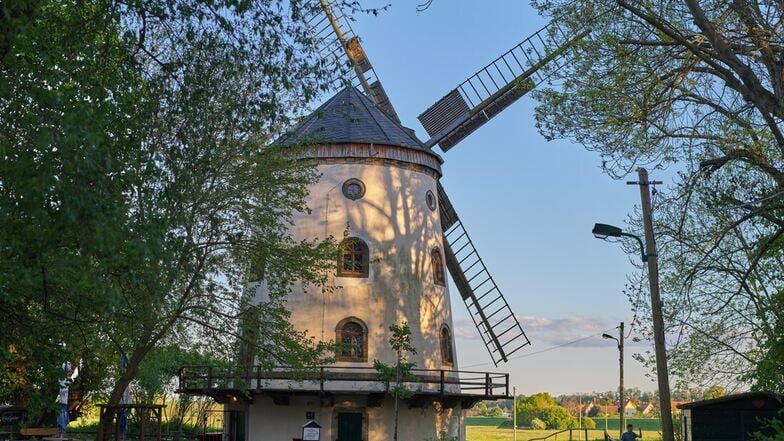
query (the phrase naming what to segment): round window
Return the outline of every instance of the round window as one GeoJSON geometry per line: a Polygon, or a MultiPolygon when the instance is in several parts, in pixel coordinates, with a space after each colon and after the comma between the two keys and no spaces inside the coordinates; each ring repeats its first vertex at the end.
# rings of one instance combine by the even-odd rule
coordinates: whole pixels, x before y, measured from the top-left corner
{"type": "Polygon", "coordinates": [[[433,211],[435,211],[437,207],[437,203],[436,198],[432,191],[428,190],[426,194],[426,203],[429,208],[433,211]]]}
{"type": "Polygon", "coordinates": [[[345,197],[352,200],[356,200],[362,198],[365,192],[365,187],[361,180],[355,179],[350,179],[345,181],[342,187],[342,191],[345,197]]]}

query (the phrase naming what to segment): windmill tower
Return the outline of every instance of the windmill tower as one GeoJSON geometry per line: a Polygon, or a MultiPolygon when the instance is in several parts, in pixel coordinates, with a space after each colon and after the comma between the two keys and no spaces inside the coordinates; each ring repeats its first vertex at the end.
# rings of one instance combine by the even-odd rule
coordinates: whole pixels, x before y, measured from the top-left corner
{"type": "MultiPolygon", "coordinates": [[[[542,29],[469,78],[419,117],[431,138],[423,143],[401,122],[345,15],[328,0],[320,0],[323,13],[310,20],[315,34],[319,37],[326,60],[351,66],[353,84],[346,86],[344,77],[335,81],[345,86],[296,127],[275,142],[280,146],[297,145],[297,157],[315,161],[322,178],[309,188],[308,205],[312,212],[297,215],[291,232],[296,240],[345,236],[335,267],[333,294],[296,289],[288,299],[292,325],[313,335],[345,344],[333,365],[321,367],[316,378],[295,382],[286,367],[270,371],[220,371],[212,367],[189,367],[180,372],[180,391],[207,395],[227,404],[230,411],[225,433],[231,441],[301,439],[303,424],[313,421],[320,425],[321,439],[348,441],[392,439],[393,400],[372,366],[373,359],[392,364],[397,357],[388,344],[389,326],[406,321],[412,332],[416,368],[406,386],[411,393],[399,411],[400,440],[419,440],[445,433],[465,440],[461,412],[481,400],[509,397],[508,374],[460,371],[455,354],[451,305],[445,273],[451,276],[495,364],[509,360],[509,356],[529,344],[521,326],[483,262],[440,182],[442,158],[430,148],[438,143],[445,152],[544,79],[538,74],[543,64],[557,62],[579,35],[555,47],[546,43],[559,36],[555,24],[542,29]]],[[[266,297],[262,280],[257,285],[257,302],[266,297]]]]}

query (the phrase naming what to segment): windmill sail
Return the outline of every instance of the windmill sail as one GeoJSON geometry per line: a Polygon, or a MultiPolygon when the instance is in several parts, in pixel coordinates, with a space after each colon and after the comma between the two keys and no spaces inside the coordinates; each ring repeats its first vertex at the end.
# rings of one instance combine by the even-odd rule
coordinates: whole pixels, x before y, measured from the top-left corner
{"type": "Polygon", "coordinates": [[[431,138],[425,145],[429,147],[438,144],[444,152],[448,150],[539,84],[547,79],[541,68],[550,63],[554,63],[556,71],[565,62],[564,57],[570,47],[586,35],[588,31],[575,35],[567,35],[557,23],[553,21],[490,63],[458,86],[424,112],[418,118],[431,138]]]}
{"type": "Polygon", "coordinates": [[[495,365],[502,361],[507,362],[509,356],[530,343],[520,324],[497,285],[489,273],[440,183],[438,187],[439,206],[444,239],[444,245],[446,265],[495,365]]]}
{"type": "Polygon", "coordinates": [[[318,12],[307,20],[315,41],[319,44],[318,50],[320,58],[330,66],[334,66],[337,76],[333,80],[335,88],[341,88],[346,78],[342,75],[345,67],[349,67],[354,73],[347,78],[357,87],[361,86],[365,94],[385,113],[399,123],[400,121],[389,99],[358,38],[351,27],[349,18],[334,0],[318,0],[321,7],[318,12]]]}

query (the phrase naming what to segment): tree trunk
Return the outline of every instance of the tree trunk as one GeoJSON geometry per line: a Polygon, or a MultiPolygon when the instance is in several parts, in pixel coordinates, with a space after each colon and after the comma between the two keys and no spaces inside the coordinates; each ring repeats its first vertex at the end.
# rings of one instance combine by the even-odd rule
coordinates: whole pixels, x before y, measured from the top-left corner
{"type": "Polygon", "coordinates": [[[140,363],[151,349],[155,343],[149,342],[147,344],[139,345],[135,348],[128,362],[128,366],[118,379],[112,391],[106,404],[108,411],[100,416],[99,429],[96,440],[103,441],[111,437],[105,435],[110,434],[112,429],[112,425],[115,420],[116,407],[119,403],[125,390],[138,373],[140,363]]]}
{"type": "Polygon", "coordinates": [[[398,428],[399,406],[399,398],[400,376],[401,354],[399,351],[397,356],[396,375],[396,380],[394,410],[394,431],[393,440],[396,441],[398,440],[398,428]]]}

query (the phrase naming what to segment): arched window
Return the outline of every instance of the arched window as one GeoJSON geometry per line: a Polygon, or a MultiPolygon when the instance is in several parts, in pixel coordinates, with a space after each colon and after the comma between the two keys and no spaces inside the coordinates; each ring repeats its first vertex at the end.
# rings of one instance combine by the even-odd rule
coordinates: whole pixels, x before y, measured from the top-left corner
{"type": "Polygon", "coordinates": [[[362,239],[354,238],[346,238],[340,245],[340,254],[337,275],[343,277],[368,277],[369,273],[369,252],[368,247],[362,239]]]}
{"type": "Polygon", "coordinates": [[[446,325],[443,325],[440,332],[440,342],[442,361],[444,365],[450,366],[453,364],[452,343],[451,333],[446,325]]]}
{"type": "Polygon", "coordinates": [[[336,342],[340,344],[336,358],[337,361],[361,362],[367,361],[367,328],[362,321],[354,317],[343,319],[336,327],[336,342]]]}
{"type": "Polygon", "coordinates": [[[433,277],[434,283],[440,285],[445,285],[445,277],[443,261],[441,252],[438,248],[434,248],[431,252],[431,261],[433,277]]]}

